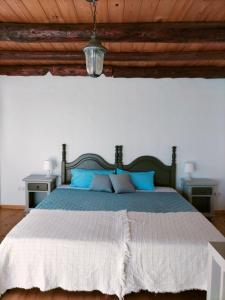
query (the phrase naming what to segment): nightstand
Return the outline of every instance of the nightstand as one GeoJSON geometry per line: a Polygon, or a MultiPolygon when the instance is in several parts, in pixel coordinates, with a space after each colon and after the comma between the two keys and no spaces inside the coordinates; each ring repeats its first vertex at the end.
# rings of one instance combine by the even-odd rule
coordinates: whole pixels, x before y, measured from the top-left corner
{"type": "Polygon", "coordinates": [[[211,218],[214,214],[214,210],[213,208],[214,204],[214,199],[216,194],[216,190],[217,184],[216,180],[204,178],[196,178],[188,179],[182,178],[182,188],[184,197],[198,210],[204,214],[205,216],[211,218]]]}
{"type": "Polygon", "coordinates": [[[31,175],[23,179],[24,182],[25,180],[26,203],[26,211],[29,212],[29,210],[36,207],[46,196],[46,195],[50,194],[52,190],[56,189],[56,182],[57,176],[53,176],[47,177],[44,175],[31,175]]]}

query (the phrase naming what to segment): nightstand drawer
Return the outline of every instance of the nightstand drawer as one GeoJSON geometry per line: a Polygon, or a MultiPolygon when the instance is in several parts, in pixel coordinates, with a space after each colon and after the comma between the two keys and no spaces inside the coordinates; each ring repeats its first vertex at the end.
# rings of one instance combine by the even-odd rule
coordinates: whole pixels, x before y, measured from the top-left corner
{"type": "Polygon", "coordinates": [[[192,195],[212,195],[213,191],[213,188],[211,187],[192,187],[192,195]]]}
{"type": "Polygon", "coordinates": [[[28,183],[28,190],[31,191],[47,191],[48,189],[48,184],[46,183],[28,183]]]}

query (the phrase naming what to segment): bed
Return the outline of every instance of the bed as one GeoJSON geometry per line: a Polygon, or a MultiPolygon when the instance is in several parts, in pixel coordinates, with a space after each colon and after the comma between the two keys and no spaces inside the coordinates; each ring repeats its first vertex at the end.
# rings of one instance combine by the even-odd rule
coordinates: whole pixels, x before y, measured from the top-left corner
{"type": "Polygon", "coordinates": [[[69,291],[89,291],[98,290],[105,294],[116,295],[121,299],[127,294],[144,290],[163,293],[168,292],[178,293],[182,291],[195,289],[206,290],[207,274],[207,247],[208,241],[224,241],[224,238],[211,223],[181,196],[175,191],[176,181],[176,148],[172,147],[172,163],[169,167],[155,157],[149,156],[143,156],[136,159],[128,165],[123,164],[122,146],[116,146],[115,157],[115,163],[111,164],[105,161],[101,156],[94,154],[84,154],[69,164],[66,159],[66,148],[63,144],[61,176],[62,186],[53,192],[34,209],[16,226],[9,233],[0,246],[0,293],[16,287],[27,289],[37,287],[43,291],[49,290],[59,287],[69,291]],[[129,194],[117,194],[74,189],[67,187],[71,180],[71,169],[79,167],[89,169],[104,169],[111,170],[119,167],[129,171],[142,171],[155,170],[156,191],[150,192],[141,191],[129,194]]]}

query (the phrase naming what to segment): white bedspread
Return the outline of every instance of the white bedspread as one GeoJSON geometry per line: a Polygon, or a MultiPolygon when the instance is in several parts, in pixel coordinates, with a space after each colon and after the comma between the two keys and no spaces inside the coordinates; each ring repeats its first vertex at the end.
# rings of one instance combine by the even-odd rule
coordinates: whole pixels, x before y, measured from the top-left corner
{"type": "Polygon", "coordinates": [[[62,288],[69,291],[87,291],[98,290],[106,294],[115,294],[119,296],[122,294],[122,290],[124,274],[124,260],[126,248],[127,232],[123,224],[126,219],[126,212],[121,211],[116,213],[112,212],[79,212],[55,210],[32,210],[8,235],[4,240],[0,246],[0,294],[4,293],[7,289],[18,287],[28,289],[33,287],[37,287],[44,291],[58,287],[62,288]]]}
{"type": "Polygon", "coordinates": [[[126,272],[127,276],[126,285],[124,292],[126,294],[132,291],[147,290],[151,292],[179,292],[193,289],[206,290],[207,284],[208,241],[225,241],[225,239],[222,235],[203,215],[198,212],[160,213],[145,213],[131,212],[127,214],[131,220],[130,225],[131,239],[129,246],[130,257],[126,272]]]}
{"type": "Polygon", "coordinates": [[[0,295],[8,289],[18,287],[27,289],[38,287],[43,291],[59,287],[71,291],[87,291],[98,290],[106,294],[115,294],[120,298],[133,291],[145,290],[157,292],[178,292],[190,289],[206,289],[207,271],[207,241],[225,241],[224,237],[199,213],[195,212],[175,213],[142,213],[121,211],[117,212],[82,212],[54,210],[39,210],[35,209],[23,219],[8,235],[0,246],[0,295]]]}

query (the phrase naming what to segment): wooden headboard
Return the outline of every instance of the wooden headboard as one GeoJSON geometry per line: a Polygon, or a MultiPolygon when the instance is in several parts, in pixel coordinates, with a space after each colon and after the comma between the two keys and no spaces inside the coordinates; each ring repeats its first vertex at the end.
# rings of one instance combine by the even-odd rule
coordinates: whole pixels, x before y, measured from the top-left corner
{"type": "Polygon", "coordinates": [[[149,156],[147,155],[138,157],[130,163],[126,165],[123,164],[123,150],[122,146],[117,146],[118,148],[118,155],[119,157],[117,161],[117,166],[122,169],[132,172],[139,171],[155,171],[155,185],[158,186],[167,186],[171,187],[176,188],[176,146],[172,146],[172,161],[171,165],[167,165],[165,164],[159,159],[153,156],[149,156]]]}
{"type": "MultiPolygon", "coordinates": [[[[69,184],[71,181],[71,169],[80,167],[78,168],[91,169],[104,169],[111,170],[116,169],[117,165],[109,163],[105,160],[99,155],[90,153],[84,154],[80,156],[71,162],[67,162],[66,157],[66,144],[62,144],[62,153],[61,174],[61,183],[64,184],[69,184]]],[[[118,146],[116,146],[115,157],[115,162],[120,160],[118,148],[118,146]]]]}
{"type": "Polygon", "coordinates": [[[106,169],[111,170],[119,168],[132,172],[133,171],[155,171],[155,186],[167,186],[171,187],[176,188],[176,148],[174,145],[172,148],[172,165],[167,165],[157,158],[153,156],[149,156],[147,155],[138,157],[130,163],[126,165],[123,164],[123,145],[115,145],[115,160],[114,164],[109,163],[105,160],[99,155],[90,153],[84,154],[80,156],[72,162],[67,162],[66,157],[66,144],[62,144],[62,152],[61,175],[61,184],[69,184],[71,180],[71,169],[78,167],[86,169],[106,169]]]}

